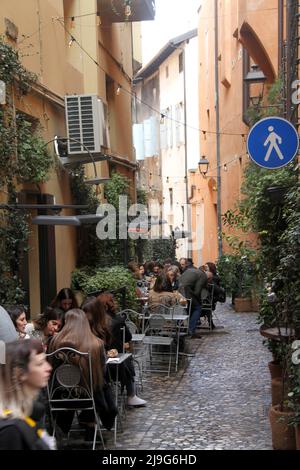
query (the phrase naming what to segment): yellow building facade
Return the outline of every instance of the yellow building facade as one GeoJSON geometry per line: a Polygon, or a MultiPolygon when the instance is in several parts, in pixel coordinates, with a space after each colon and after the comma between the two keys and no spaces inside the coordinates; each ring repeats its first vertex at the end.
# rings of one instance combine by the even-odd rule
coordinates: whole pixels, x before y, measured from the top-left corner
{"type": "MultiPolygon", "coordinates": [[[[2,0],[0,11],[0,33],[6,42],[17,50],[22,63],[26,68],[37,75],[38,80],[28,95],[14,98],[15,109],[41,124],[43,136],[53,154],[53,136],[67,137],[64,96],[89,94],[98,96],[107,107],[107,129],[110,141],[100,151],[109,156],[109,161],[98,161],[96,165],[98,176],[108,177],[113,170],[130,178],[133,197],[135,193],[135,171],[136,167],[132,141],[132,106],[131,83],[133,72],[133,45],[132,22],[151,18],[146,0],[136,0],[135,17],[126,18],[122,1],[115,1],[116,9],[112,12],[110,2],[93,0],[27,0],[22,2],[15,0],[2,0]]],[[[71,273],[77,264],[77,228],[68,226],[47,227],[31,225],[29,247],[28,264],[23,277],[27,291],[27,301],[33,317],[39,313],[62,287],[70,287],[71,273]]],[[[19,202],[30,204],[44,203],[65,205],[73,204],[68,171],[58,163],[46,182],[38,185],[27,184],[19,188],[19,202]]],[[[94,177],[93,167],[87,154],[84,161],[87,175],[94,177]]],[[[63,209],[63,215],[73,215],[72,209],[63,209]]],[[[31,216],[37,215],[37,210],[31,210],[31,216]]],[[[0,199],[5,202],[4,191],[0,199]]]]}

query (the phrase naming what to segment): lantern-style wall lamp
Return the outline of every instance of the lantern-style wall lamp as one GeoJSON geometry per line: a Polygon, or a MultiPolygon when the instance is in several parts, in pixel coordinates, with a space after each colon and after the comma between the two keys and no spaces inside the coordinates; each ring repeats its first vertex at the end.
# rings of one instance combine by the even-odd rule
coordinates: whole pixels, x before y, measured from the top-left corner
{"type": "Polygon", "coordinates": [[[251,103],[254,107],[258,107],[260,104],[263,98],[264,90],[264,85],[266,81],[267,78],[257,64],[253,64],[250,71],[249,71],[244,79],[244,82],[250,84],[248,85],[261,83],[262,87],[258,95],[252,96],[250,96],[250,99],[251,103]]]}
{"type": "Polygon", "coordinates": [[[209,166],[209,162],[205,156],[204,157],[203,155],[198,163],[198,168],[201,175],[205,178],[208,171],[209,166]]]}

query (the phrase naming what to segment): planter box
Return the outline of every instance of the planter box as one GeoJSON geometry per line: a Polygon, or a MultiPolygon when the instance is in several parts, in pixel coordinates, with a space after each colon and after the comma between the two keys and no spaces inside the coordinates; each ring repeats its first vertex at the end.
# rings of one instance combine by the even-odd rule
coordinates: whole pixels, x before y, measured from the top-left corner
{"type": "Polygon", "coordinates": [[[236,297],[234,301],[234,308],[236,312],[251,312],[253,311],[252,306],[252,300],[249,296],[249,298],[242,298],[236,297]]]}
{"type": "Polygon", "coordinates": [[[259,312],[260,305],[259,303],[259,299],[256,297],[252,297],[252,311],[255,312],[259,312]]]}

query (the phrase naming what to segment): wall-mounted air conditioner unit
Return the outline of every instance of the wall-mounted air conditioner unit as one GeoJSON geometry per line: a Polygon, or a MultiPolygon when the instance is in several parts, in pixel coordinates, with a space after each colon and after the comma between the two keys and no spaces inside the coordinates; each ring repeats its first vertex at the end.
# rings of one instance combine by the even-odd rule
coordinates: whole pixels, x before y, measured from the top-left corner
{"type": "Polygon", "coordinates": [[[68,142],[68,154],[87,154],[88,152],[95,153],[101,152],[101,146],[109,147],[109,143],[107,123],[107,105],[96,95],[67,95],[65,99],[66,118],[68,142]]]}

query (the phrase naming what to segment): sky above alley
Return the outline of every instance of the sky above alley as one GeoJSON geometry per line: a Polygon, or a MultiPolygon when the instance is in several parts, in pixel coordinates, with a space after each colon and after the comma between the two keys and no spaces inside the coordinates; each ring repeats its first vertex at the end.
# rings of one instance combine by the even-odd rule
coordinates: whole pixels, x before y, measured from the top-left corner
{"type": "Polygon", "coordinates": [[[171,39],[192,29],[197,27],[197,11],[201,3],[201,0],[156,0],[156,17],[154,21],[142,22],[142,35],[143,65],[147,64],[156,53],[171,39]]]}

